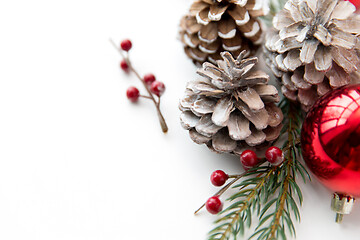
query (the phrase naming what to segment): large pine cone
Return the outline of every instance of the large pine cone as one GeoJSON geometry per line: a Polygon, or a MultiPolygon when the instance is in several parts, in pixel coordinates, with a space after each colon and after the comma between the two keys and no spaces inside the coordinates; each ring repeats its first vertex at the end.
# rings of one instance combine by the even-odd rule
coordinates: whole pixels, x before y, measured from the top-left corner
{"type": "Polygon", "coordinates": [[[180,26],[180,34],[186,54],[196,63],[201,64],[206,61],[214,62],[221,59],[220,53],[224,51],[230,51],[234,56],[238,56],[243,49],[255,51],[258,45],[261,41],[262,32],[260,23],[257,17],[264,15],[262,9],[261,1],[257,0],[196,0],[190,8],[190,13],[182,18],[180,26]]]}
{"type": "Polygon", "coordinates": [[[191,139],[196,143],[201,144],[205,144],[211,149],[219,153],[226,152],[240,155],[243,150],[252,147],[260,147],[267,146],[271,142],[278,138],[282,125],[283,115],[281,111],[274,103],[279,101],[278,90],[273,86],[268,84],[269,77],[266,73],[252,69],[258,61],[257,57],[245,58],[246,51],[242,51],[236,61],[228,51],[221,54],[223,60],[218,60],[216,66],[207,62],[197,72],[202,78],[198,80],[189,82],[184,97],[180,102],[180,109],[182,112],[180,119],[183,127],[189,131],[191,139]]]}
{"type": "Polygon", "coordinates": [[[273,21],[274,28],[267,34],[265,46],[265,54],[267,63],[277,77],[281,78],[283,84],[282,89],[283,94],[288,98],[294,101],[299,101],[307,112],[317,99],[333,89],[350,84],[359,80],[353,77],[360,66],[360,60],[359,56],[360,46],[358,36],[360,33],[360,16],[354,13],[356,9],[350,2],[339,0],[289,0],[286,4],[283,10],[276,15],[273,21]]]}

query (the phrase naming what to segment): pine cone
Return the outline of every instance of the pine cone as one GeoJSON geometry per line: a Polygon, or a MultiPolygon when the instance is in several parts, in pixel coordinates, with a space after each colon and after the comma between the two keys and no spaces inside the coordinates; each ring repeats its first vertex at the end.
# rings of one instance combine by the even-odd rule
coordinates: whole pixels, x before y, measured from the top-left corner
{"type": "Polygon", "coordinates": [[[189,82],[184,97],[180,102],[180,109],[182,112],[180,119],[183,127],[188,130],[191,138],[196,143],[201,144],[205,144],[211,149],[219,153],[226,152],[240,155],[243,150],[253,147],[258,147],[267,146],[271,142],[278,138],[282,125],[283,115],[281,111],[274,103],[279,101],[278,90],[273,86],[267,84],[269,77],[266,73],[252,69],[258,61],[257,57],[245,58],[246,51],[242,51],[236,61],[229,52],[220,53],[223,60],[218,60],[216,66],[208,62],[204,63],[202,67],[197,72],[202,78],[198,80],[189,82]]]}
{"type": "Polygon", "coordinates": [[[339,0],[289,0],[285,5],[284,10],[280,11],[274,18],[273,23],[274,28],[267,34],[265,46],[265,51],[266,61],[276,77],[281,78],[282,84],[282,93],[288,98],[294,101],[299,101],[307,112],[317,99],[333,89],[350,84],[358,79],[353,78],[353,74],[357,71],[360,66],[360,60],[359,56],[360,46],[358,36],[360,33],[360,16],[354,13],[356,9],[350,2],[339,0]]]}
{"type": "Polygon", "coordinates": [[[223,51],[230,51],[234,56],[238,56],[243,49],[255,51],[258,45],[261,41],[262,32],[260,23],[257,17],[264,15],[262,10],[261,1],[257,0],[196,0],[190,8],[190,13],[182,18],[180,26],[180,37],[184,45],[185,53],[196,63],[201,64],[206,61],[214,62],[221,59],[220,54],[223,51]]]}

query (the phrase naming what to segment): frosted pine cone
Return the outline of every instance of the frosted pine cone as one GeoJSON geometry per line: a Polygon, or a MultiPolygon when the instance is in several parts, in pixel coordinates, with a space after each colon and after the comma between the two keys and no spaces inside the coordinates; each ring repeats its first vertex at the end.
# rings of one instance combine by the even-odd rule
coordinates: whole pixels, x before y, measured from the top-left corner
{"type": "Polygon", "coordinates": [[[289,99],[300,102],[304,110],[307,111],[319,97],[331,90],[351,83],[359,80],[354,80],[353,76],[360,66],[360,61],[359,56],[360,46],[358,36],[360,33],[360,16],[354,13],[356,9],[350,2],[341,0],[289,0],[286,4],[283,10],[276,15],[273,21],[274,28],[268,34],[266,38],[265,49],[265,54],[267,59],[267,63],[277,77],[281,78],[283,84],[282,89],[283,94],[289,99]]]}
{"type": "Polygon", "coordinates": [[[207,62],[196,72],[203,77],[198,80],[189,82],[184,97],[180,102],[180,109],[182,112],[180,119],[183,127],[188,130],[191,138],[196,143],[201,144],[205,144],[211,149],[219,153],[226,152],[240,155],[243,150],[252,147],[259,147],[267,145],[279,137],[282,125],[283,115],[281,111],[274,103],[279,101],[278,90],[273,86],[267,84],[269,77],[265,72],[253,70],[253,68],[259,60],[255,57],[251,58],[245,58],[246,51],[242,51],[236,61],[229,52],[225,52],[221,53],[222,60],[217,61],[217,66],[207,62]]]}
{"type": "Polygon", "coordinates": [[[261,41],[262,30],[257,17],[264,15],[262,8],[262,1],[258,0],[196,0],[190,8],[190,13],[182,18],[180,26],[181,30],[180,33],[186,54],[196,63],[201,64],[206,61],[214,62],[221,59],[220,54],[223,51],[230,51],[235,57],[243,50],[256,50],[258,45],[261,41]]]}

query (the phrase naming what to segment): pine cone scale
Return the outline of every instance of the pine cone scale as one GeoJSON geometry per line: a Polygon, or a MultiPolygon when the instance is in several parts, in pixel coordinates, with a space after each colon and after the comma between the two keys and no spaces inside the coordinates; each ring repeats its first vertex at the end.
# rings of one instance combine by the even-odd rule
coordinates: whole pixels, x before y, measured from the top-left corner
{"type": "Polygon", "coordinates": [[[198,122],[199,122],[200,118],[195,115],[190,111],[185,111],[181,113],[180,117],[182,125],[182,127],[188,130],[195,127],[198,122]]]}
{"type": "Polygon", "coordinates": [[[252,111],[259,111],[264,108],[264,103],[257,92],[255,90],[251,88],[248,88],[244,91],[238,92],[237,95],[252,111]]]}
{"type": "Polygon", "coordinates": [[[243,8],[239,6],[237,6],[233,9],[228,11],[229,15],[234,19],[237,26],[241,26],[248,23],[250,20],[250,16],[248,12],[243,8]]]}
{"type": "Polygon", "coordinates": [[[269,115],[268,124],[270,127],[275,128],[280,125],[281,125],[282,122],[284,117],[282,111],[273,103],[271,103],[266,105],[266,109],[269,115]]]}
{"type": "Polygon", "coordinates": [[[317,3],[318,3],[317,6],[318,10],[317,13],[317,17],[322,20],[320,23],[325,25],[330,19],[331,16],[338,2],[338,0],[334,0],[330,1],[326,0],[318,0],[317,3]]]}
{"type": "Polygon", "coordinates": [[[319,84],[324,81],[323,80],[325,75],[324,72],[320,71],[317,71],[315,67],[314,63],[313,63],[305,65],[305,69],[304,80],[310,84],[315,85],[319,84]]]}
{"type": "Polygon", "coordinates": [[[194,129],[190,129],[189,132],[190,137],[195,143],[200,144],[205,144],[209,142],[210,140],[211,142],[211,137],[207,137],[200,134],[195,130],[194,129]]]}
{"type": "Polygon", "coordinates": [[[237,146],[237,142],[229,137],[229,136],[225,130],[223,130],[218,132],[214,135],[214,136],[212,140],[212,144],[215,150],[219,152],[227,152],[229,153],[236,149],[237,146]]]}
{"type": "Polygon", "coordinates": [[[210,5],[209,13],[208,14],[208,18],[213,21],[219,21],[229,6],[228,5],[224,5],[222,6],[215,4],[211,4],[213,5],[210,5]]]}
{"type": "Polygon", "coordinates": [[[208,7],[204,9],[197,13],[196,16],[195,15],[198,24],[205,25],[205,26],[209,24],[211,21],[208,17],[208,13],[209,9],[208,7]]]}
{"type": "Polygon", "coordinates": [[[200,12],[209,6],[207,5],[209,4],[205,4],[207,3],[200,1],[196,1],[198,2],[194,2],[191,6],[189,12],[191,16],[195,16],[200,12]]]}
{"type": "Polygon", "coordinates": [[[289,51],[285,58],[281,55],[278,56],[282,56],[282,59],[277,59],[277,62],[279,65],[283,63],[284,67],[280,68],[281,70],[285,69],[285,71],[289,70],[294,71],[296,71],[294,70],[302,65],[302,63],[300,55],[301,54],[299,50],[295,49],[289,51]],[[278,62],[279,61],[282,61],[282,63],[278,62]]]}
{"type": "Polygon", "coordinates": [[[349,73],[354,72],[357,70],[356,65],[351,61],[355,59],[353,57],[351,60],[351,52],[349,51],[347,51],[341,48],[335,48],[335,47],[331,49],[331,52],[334,62],[336,62],[338,66],[339,66],[349,73]]]}
{"type": "Polygon", "coordinates": [[[215,125],[211,120],[211,114],[207,114],[207,115],[202,116],[200,120],[196,125],[195,128],[198,133],[207,137],[211,137],[221,129],[223,127],[215,125]]]}
{"type": "Polygon", "coordinates": [[[320,72],[326,72],[330,70],[332,66],[332,55],[331,51],[329,51],[324,47],[319,47],[319,48],[316,52],[314,58],[314,62],[316,70],[320,72]]]}
{"type": "Polygon", "coordinates": [[[241,112],[256,128],[257,129],[266,129],[269,117],[269,116],[266,110],[264,109],[261,110],[257,112],[252,112],[250,108],[248,108],[245,104],[238,101],[237,103],[236,101],[236,106],[241,112]]]}
{"type": "Polygon", "coordinates": [[[338,4],[334,9],[334,10],[331,16],[331,19],[337,19],[344,20],[350,17],[356,10],[356,9],[354,5],[347,1],[342,1],[338,3],[338,4]]]}
{"type": "Polygon", "coordinates": [[[211,119],[213,123],[219,126],[226,126],[231,113],[234,109],[234,105],[232,101],[231,96],[227,96],[222,98],[216,103],[216,105],[213,110],[212,118],[211,119]]]}
{"type": "Polygon", "coordinates": [[[249,122],[247,119],[240,114],[236,113],[232,113],[229,119],[228,126],[227,124],[229,131],[229,136],[234,140],[244,140],[249,136],[251,135],[250,127],[249,122]]]}
{"type": "Polygon", "coordinates": [[[304,44],[301,51],[300,52],[300,58],[301,62],[305,64],[311,64],[309,63],[313,62],[315,53],[319,44],[319,42],[315,40],[304,41],[304,44]]]}
{"type": "MultiPolygon", "coordinates": [[[[235,37],[236,33],[236,25],[233,19],[229,18],[218,23],[218,34],[221,38],[226,39],[231,39],[235,37]]],[[[241,42],[240,43],[241,45],[241,42]]]]}
{"type": "Polygon", "coordinates": [[[218,34],[217,23],[213,22],[212,22],[207,25],[201,28],[198,35],[200,40],[207,43],[211,43],[217,40],[218,36],[218,34]]]}
{"type": "Polygon", "coordinates": [[[265,141],[266,139],[266,135],[263,131],[255,129],[252,129],[252,134],[244,140],[250,146],[255,146],[259,145],[265,141]]]}

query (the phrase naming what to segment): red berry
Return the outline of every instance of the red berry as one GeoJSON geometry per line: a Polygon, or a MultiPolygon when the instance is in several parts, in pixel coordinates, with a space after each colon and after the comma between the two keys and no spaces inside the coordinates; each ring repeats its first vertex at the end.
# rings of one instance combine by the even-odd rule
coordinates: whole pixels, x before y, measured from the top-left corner
{"type": "Polygon", "coordinates": [[[136,102],[138,100],[139,96],[140,96],[139,91],[136,87],[129,87],[127,90],[126,94],[128,99],[132,102],[136,102]]]}
{"type": "Polygon", "coordinates": [[[283,161],[284,159],[282,150],[277,147],[273,146],[267,149],[265,153],[265,157],[269,163],[270,162],[272,165],[276,166],[280,165],[283,161]]]}
{"type": "Polygon", "coordinates": [[[128,39],[126,39],[122,41],[120,45],[122,50],[127,51],[129,51],[130,50],[132,46],[132,42],[128,39]]]}
{"type": "Polygon", "coordinates": [[[216,170],[218,171],[214,171],[211,175],[210,179],[213,185],[216,186],[222,186],[227,181],[229,177],[228,176],[225,172],[221,170],[216,170]]]}
{"type": "Polygon", "coordinates": [[[219,198],[219,196],[213,196],[208,199],[205,205],[208,212],[212,214],[216,214],[220,212],[222,210],[223,206],[223,204],[219,198]]]}
{"type": "Polygon", "coordinates": [[[147,85],[151,85],[156,79],[154,75],[150,73],[151,74],[147,74],[145,75],[143,81],[144,79],[144,81],[147,85]]]}
{"type": "Polygon", "coordinates": [[[158,81],[154,81],[151,85],[150,89],[152,93],[153,93],[160,97],[164,92],[165,91],[165,87],[164,83],[158,81]]]}
{"type": "Polygon", "coordinates": [[[125,60],[122,60],[120,63],[120,65],[121,69],[125,71],[126,72],[130,71],[129,70],[129,66],[125,60]]]}
{"type": "Polygon", "coordinates": [[[259,161],[255,152],[251,150],[246,150],[244,151],[243,151],[240,157],[240,160],[242,164],[243,165],[245,170],[247,170],[255,166],[259,163],[259,161]]]}

